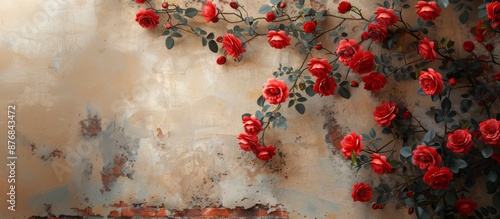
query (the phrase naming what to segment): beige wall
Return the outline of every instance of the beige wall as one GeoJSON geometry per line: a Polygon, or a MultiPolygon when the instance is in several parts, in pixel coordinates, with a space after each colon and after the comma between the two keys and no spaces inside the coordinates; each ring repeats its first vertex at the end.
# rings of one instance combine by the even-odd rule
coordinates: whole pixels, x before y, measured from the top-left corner
{"type": "MultiPolygon", "coordinates": [[[[214,54],[200,45],[199,39],[188,37],[176,42],[176,47],[170,51],[164,48],[164,38],[159,36],[162,30],[147,31],[138,26],[134,20],[138,5],[128,0],[109,1],[101,0],[45,0],[19,1],[5,0],[0,2],[0,113],[0,133],[6,133],[4,110],[10,102],[17,105],[17,213],[11,214],[1,204],[1,218],[19,218],[31,215],[44,215],[44,203],[52,204],[55,214],[73,214],[70,208],[92,206],[95,212],[105,215],[111,210],[107,205],[123,200],[131,202],[146,202],[179,209],[214,203],[229,207],[243,206],[250,207],[257,203],[274,205],[280,204],[291,213],[291,217],[322,218],[382,218],[382,212],[372,210],[370,204],[354,203],[350,197],[352,185],[362,180],[375,183],[379,177],[356,174],[326,139],[331,127],[338,127],[341,134],[349,131],[366,132],[375,125],[371,114],[375,106],[389,99],[403,99],[409,106],[421,111],[426,109],[428,98],[415,95],[419,85],[415,82],[403,82],[374,96],[361,88],[352,90],[353,97],[347,101],[337,97],[312,98],[307,104],[307,113],[301,117],[293,110],[282,110],[289,120],[288,131],[271,130],[266,141],[277,146],[280,154],[268,162],[258,161],[254,156],[239,149],[236,137],[241,131],[241,114],[257,110],[256,99],[260,94],[262,85],[277,67],[279,63],[295,65],[302,59],[294,49],[275,50],[263,39],[253,41],[239,64],[230,60],[223,66],[216,65],[215,61],[220,54],[214,54]],[[99,119],[102,132],[93,137],[82,137],[81,124],[94,116],[99,119]],[[111,171],[117,165],[123,175],[103,184],[102,172],[111,171]]],[[[239,0],[253,13],[265,1],[239,0]]],[[[337,7],[332,1],[313,1],[317,7],[337,7]]],[[[371,11],[376,6],[372,3],[352,3],[371,11]]],[[[4,183],[6,168],[0,169],[2,192],[7,189],[4,183]]],[[[212,25],[220,35],[224,33],[224,23],[212,25]]],[[[391,215],[397,211],[391,206],[382,211],[391,215]]],[[[1,149],[2,160],[6,150],[1,149]]]]}

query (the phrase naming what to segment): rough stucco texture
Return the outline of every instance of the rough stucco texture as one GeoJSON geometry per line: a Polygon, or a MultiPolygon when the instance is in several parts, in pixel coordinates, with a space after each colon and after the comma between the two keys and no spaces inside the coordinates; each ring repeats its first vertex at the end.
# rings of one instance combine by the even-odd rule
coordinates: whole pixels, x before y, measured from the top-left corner
{"type": "MultiPolygon", "coordinates": [[[[241,113],[255,112],[262,85],[280,63],[292,65],[301,61],[298,51],[271,49],[263,38],[252,42],[240,64],[230,61],[221,67],[214,62],[219,55],[202,48],[198,39],[189,37],[178,40],[173,50],[166,50],[160,28],[152,31],[143,30],[134,20],[138,5],[129,0],[39,0],[21,1],[5,0],[0,2],[0,96],[0,108],[5,108],[9,104],[17,104],[17,211],[11,214],[2,203],[0,218],[22,218],[34,215],[46,216],[46,205],[52,205],[51,212],[56,215],[76,213],[71,209],[91,207],[96,214],[108,215],[113,209],[111,205],[121,201],[161,206],[171,209],[183,209],[198,206],[251,207],[257,204],[282,206],[294,218],[385,218],[404,213],[391,206],[381,211],[372,211],[370,204],[354,203],[350,197],[352,185],[361,181],[376,182],[379,177],[356,174],[337,152],[339,137],[349,131],[367,132],[373,125],[371,111],[383,98],[360,89],[354,90],[352,98],[346,101],[338,97],[314,98],[308,102],[306,115],[300,116],[293,110],[284,109],[283,113],[290,119],[287,132],[274,130],[269,132],[268,143],[277,146],[280,154],[267,163],[239,149],[236,137],[241,130],[241,113]]],[[[408,107],[425,110],[427,99],[414,95],[418,88],[416,83],[406,83],[400,91],[389,88],[390,98],[408,98],[408,107]]],[[[240,0],[253,14],[264,1],[240,0]]],[[[315,7],[335,7],[338,1],[312,1],[315,7]]],[[[6,190],[4,180],[8,169],[0,168],[2,191],[6,190]]],[[[371,11],[377,5],[363,1],[359,6],[371,11]]],[[[225,24],[221,23],[211,25],[222,35],[225,24]]],[[[0,131],[5,134],[6,124],[2,114],[0,131]]],[[[181,4],[201,6],[196,1],[185,1],[181,4]]],[[[2,148],[0,157],[6,157],[2,148]]],[[[216,2],[229,9],[227,4],[216,2]]]]}

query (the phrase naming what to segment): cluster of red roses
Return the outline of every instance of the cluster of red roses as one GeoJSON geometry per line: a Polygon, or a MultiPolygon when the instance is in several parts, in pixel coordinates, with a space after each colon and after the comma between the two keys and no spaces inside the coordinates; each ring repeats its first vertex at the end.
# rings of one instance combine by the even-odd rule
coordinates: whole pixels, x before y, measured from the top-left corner
{"type": "MultiPolygon", "coordinates": [[[[460,154],[466,154],[474,148],[474,137],[479,139],[484,143],[493,147],[500,148],[500,121],[495,119],[489,119],[479,123],[479,130],[475,130],[472,134],[468,129],[458,129],[447,133],[446,148],[452,152],[460,154]]],[[[434,147],[424,145],[420,145],[412,152],[413,158],[413,164],[423,170],[427,170],[423,176],[423,181],[432,189],[443,190],[448,188],[450,183],[453,179],[453,174],[448,167],[442,166],[443,162],[443,158],[434,147]]],[[[398,109],[394,103],[386,102],[375,108],[373,115],[379,126],[386,127],[390,127],[393,119],[397,117],[398,109]]],[[[357,155],[363,150],[362,135],[358,135],[354,132],[345,136],[341,142],[342,152],[345,158],[357,155]]],[[[394,171],[393,167],[387,160],[386,156],[382,156],[376,153],[372,153],[370,164],[373,171],[379,174],[390,173],[394,171]]],[[[371,198],[372,192],[369,184],[360,183],[353,186],[352,196],[354,201],[368,202],[371,198]]],[[[455,206],[459,213],[466,215],[474,211],[478,204],[471,199],[458,199],[455,206]]],[[[495,152],[490,156],[500,164],[500,153],[495,152]]],[[[408,119],[412,116],[405,113],[402,119],[408,119]]]]}

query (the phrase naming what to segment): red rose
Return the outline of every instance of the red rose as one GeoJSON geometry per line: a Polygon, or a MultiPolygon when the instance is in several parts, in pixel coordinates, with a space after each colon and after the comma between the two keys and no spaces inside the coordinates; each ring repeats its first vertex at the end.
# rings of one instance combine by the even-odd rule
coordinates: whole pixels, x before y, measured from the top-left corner
{"type": "Polygon", "coordinates": [[[410,119],[412,116],[411,112],[408,110],[406,110],[403,114],[403,119],[410,119]]]}
{"type": "Polygon", "coordinates": [[[418,47],[419,54],[425,59],[433,62],[436,57],[436,53],[434,49],[434,42],[429,40],[427,37],[424,37],[424,39],[420,41],[420,43],[418,47]]]}
{"type": "Polygon", "coordinates": [[[461,199],[457,200],[454,207],[457,209],[458,213],[462,215],[468,215],[472,213],[477,207],[477,203],[471,200],[473,199],[469,198],[467,199],[461,199]]]}
{"type": "Polygon", "coordinates": [[[230,2],[230,7],[234,9],[237,9],[239,5],[238,4],[237,2],[230,2]]]}
{"type": "Polygon", "coordinates": [[[417,149],[412,152],[413,156],[414,164],[415,166],[419,166],[421,170],[427,169],[431,167],[438,167],[441,162],[442,162],[442,158],[438,153],[436,149],[431,147],[421,145],[417,147],[417,149]]]}
{"type": "Polygon", "coordinates": [[[447,145],[446,143],[447,148],[456,153],[468,153],[473,147],[474,141],[473,143],[472,136],[467,129],[458,129],[447,135],[447,145]]]}
{"type": "Polygon", "coordinates": [[[355,72],[359,74],[362,74],[367,73],[373,70],[375,65],[374,56],[370,51],[365,51],[367,52],[358,51],[360,52],[355,53],[350,63],[349,64],[349,68],[351,69],[355,72]]]}
{"type": "Polygon", "coordinates": [[[281,31],[277,32],[273,30],[270,30],[268,34],[268,41],[270,45],[274,48],[278,49],[282,49],[290,45],[290,38],[287,36],[285,31],[281,31]]]}
{"type": "Polygon", "coordinates": [[[474,50],[475,46],[473,42],[471,41],[465,41],[463,44],[463,49],[468,52],[470,52],[474,50]]]}
{"type": "Polygon", "coordinates": [[[330,77],[318,77],[313,88],[313,90],[317,93],[322,95],[325,96],[333,95],[336,89],[337,85],[335,82],[335,79],[330,77]]]}
{"type": "Polygon", "coordinates": [[[491,158],[495,160],[499,165],[500,163],[500,153],[494,152],[493,153],[491,156],[491,158]]]}
{"type": "Polygon", "coordinates": [[[352,197],[354,202],[358,201],[363,202],[367,202],[371,199],[372,195],[372,189],[369,184],[360,183],[359,184],[355,184],[353,187],[352,197]]]}
{"type": "Polygon", "coordinates": [[[362,81],[365,83],[364,88],[364,89],[376,92],[376,93],[380,91],[385,85],[387,82],[384,75],[382,74],[378,74],[377,72],[373,72],[368,75],[362,77],[362,81]]]}
{"type": "Polygon", "coordinates": [[[500,2],[490,2],[486,7],[487,15],[490,20],[495,20],[500,19],[500,2]]]}
{"type": "Polygon", "coordinates": [[[348,66],[351,61],[353,57],[358,51],[362,52],[361,49],[362,49],[360,45],[356,43],[356,41],[352,39],[348,40],[340,40],[339,45],[336,50],[337,56],[339,57],[339,61],[341,61],[344,65],[348,66]]]}
{"type": "Polygon", "coordinates": [[[356,155],[360,153],[362,149],[363,145],[362,144],[362,135],[358,135],[357,136],[355,132],[353,132],[345,136],[341,142],[342,149],[341,150],[345,158],[349,158],[351,155],[353,151],[356,155]]]}
{"type": "Polygon", "coordinates": [[[351,9],[351,5],[350,3],[346,1],[342,1],[342,3],[341,1],[338,7],[338,12],[342,14],[344,14],[350,11],[351,9]]]}
{"type": "Polygon", "coordinates": [[[382,7],[378,7],[376,11],[374,12],[375,16],[375,19],[379,25],[387,27],[392,25],[397,22],[397,21],[399,17],[395,14],[393,9],[387,9],[382,7]]]}
{"type": "Polygon", "coordinates": [[[481,133],[480,140],[484,142],[486,144],[493,146],[500,147],[500,121],[495,119],[491,119],[484,121],[479,124],[479,129],[481,133]]]}
{"type": "Polygon", "coordinates": [[[266,15],[266,20],[267,22],[271,22],[275,20],[275,14],[272,10],[270,13],[269,11],[266,15]]]}
{"type": "Polygon", "coordinates": [[[485,46],[486,50],[490,52],[493,51],[494,47],[492,44],[486,44],[485,46]]]}
{"type": "Polygon", "coordinates": [[[245,133],[241,133],[237,138],[239,139],[239,142],[240,148],[244,150],[245,151],[255,151],[256,149],[257,148],[261,146],[258,142],[258,137],[255,135],[249,135],[245,133]]]}
{"type": "Polygon", "coordinates": [[[316,27],[316,22],[314,21],[308,21],[304,23],[302,27],[305,32],[307,33],[311,33],[315,31],[316,27]]]}
{"type": "Polygon", "coordinates": [[[358,81],[353,81],[355,80],[351,81],[350,85],[351,83],[351,87],[358,87],[359,85],[358,81]]]}
{"type": "Polygon", "coordinates": [[[258,153],[256,153],[257,158],[259,158],[261,160],[265,161],[270,159],[276,154],[275,151],[276,148],[272,146],[268,146],[266,147],[262,147],[258,149],[258,153]]]}
{"type": "Polygon", "coordinates": [[[368,25],[368,29],[367,32],[370,38],[375,42],[384,42],[387,38],[387,28],[386,28],[382,26],[371,23],[368,25]]]}
{"type": "Polygon", "coordinates": [[[385,102],[380,105],[376,107],[375,111],[373,112],[374,118],[374,120],[377,121],[379,126],[388,127],[392,126],[391,125],[392,120],[395,118],[398,111],[398,109],[396,106],[396,104],[388,102],[385,102]]]}
{"type": "Polygon", "coordinates": [[[210,23],[208,22],[212,21],[216,22],[214,21],[217,19],[218,11],[216,7],[216,4],[210,0],[207,0],[204,4],[202,8],[202,14],[206,21],[206,23],[210,23]]]}
{"type": "Polygon", "coordinates": [[[451,86],[455,86],[456,84],[456,79],[455,78],[451,78],[450,77],[449,82],[451,86]]]}
{"type": "Polygon", "coordinates": [[[439,167],[429,167],[428,171],[425,173],[423,178],[424,182],[428,184],[432,189],[438,189],[442,190],[448,188],[449,184],[452,180],[453,179],[453,175],[449,168],[445,167],[437,168],[439,167]]]}
{"type": "Polygon", "coordinates": [[[236,58],[240,57],[242,53],[246,51],[246,50],[242,48],[242,44],[241,40],[234,35],[229,33],[228,33],[224,36],[223,40],[222,45],[226,52],[226,54],[233,56],[235,58],[236,58]]]}
{"type": "Polygon", "coordinates": [[[250,116],[244,116],[243,119],[242,123],[243,123],[245,131],[248,135],[258,135],[262,129],[263,129],[260,121],[254,116],[248,117],[250,116]]]}
{"type": "Polygon", "coordinates": [[[436,72],[431,68],[429,68],[428,71],[421,71],[420,76],[419,78],[422,89],[426,95],[431,95],[435,96],[436,95],[440,95],[444,86],[444,82],[442,80],[442,76],[440,73],[436,72]]]}
{"type": "Polygon", "coordinates": [[[278,80],[274,78],[270,78],[263,86],[263,97],[268,100],[270,104],[278,104],[284,102],[285,102],[289,95],[289,91],[287,87],[285,82],[282,80],[278,80]]]}
{"type": "Polygon", "coordinates": [[[320,77],[327,77],[328,74],[332,71],[332,67],[329,63],[327,59],[325,59],[311,58],[309,62],[308,63],[309,68],[308,69],[312,74],[313,76],[320,77]]]}
{"type": "Polygon", "coordinates": [[[216,61],[218,65],[222,65],[225,64],[226,60],[226,57],[225,56],[221,56],[216,60],[218,61],[216,61]]]}
{"type": "Polygon", "coordinates": [[[369,157],[373,159],[372,160],[370,163],[372,170],[378,174],[382,174],[394,172],[392,170],[392,165],[386,161],[386,156],[382,156],[378,155],[380,154],[374,153],[369,157]]]}
{"type": "Polygon", "coordinates": [[[145,3],[146,0],[136,0],[136,3],[141,4],[145,3]]]}
{"type": "Polygon", "coordinates": [[[498,82],[500,82],[500,72],[496,72],[494,75],[494,79],[498,82]]]}
{"type": "Polygon", "coordinates": [[[136,17],[136,19],[135,19],[139,24],[142,27],[148,29],[154,29],[159,23],[159,19],[160,17],[156,14],[154,10],[150,9],[147,10],[141,9],[137,12],[136,17]]]}
{"type": "Polygon", "coordinates": [[[428,21],[436,19],[439,15],[440,16],[441,9],[437,4],[436,2],[431,2],[419,1],[415,7],[416,9],[417,7],[417,15],[424,20],[428,21]]]}
{"type": "Polygon", "coordinates": [[[485,29],[484,25],[485,26],[483,21],[479,21],[476,25],[476,29],[475,38],[477,42],[481,42],[480,43],[484,41],[484,33],[485,29]]]}

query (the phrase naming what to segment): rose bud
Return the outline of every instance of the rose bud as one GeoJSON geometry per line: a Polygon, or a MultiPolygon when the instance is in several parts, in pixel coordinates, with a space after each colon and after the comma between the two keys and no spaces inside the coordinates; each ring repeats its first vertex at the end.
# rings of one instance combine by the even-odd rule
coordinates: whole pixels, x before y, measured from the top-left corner
{"type": "Polygon", "coordinates": [[[377,210],[378,209],[378,205],[377,204],[373,204],[372,207],[373,210],[377,210]]]}
{"type": "Polygon", "coordinates": [[[219,20],[219,18],[217,17],[215,17],[211,20],[213,23],[217,23],[219,20]]]}
{"type": "Polygon", "coordinates": [[[173,25],[169,22],[168,21],[165,25],[166,30],[167,29],[170,29],[172,26],[173,25]]]}
{"type": "Polygon", "coordinates": [[[358,87],[359,85],[360,84],[356,81],[351,81],[351,87],[358,87]]]}
{"type": "Polygon", "coordinates": [[[282,1],[282,2],[279,3],[279,8],[285,8],[286,7],[286,3],[282,1]]]}
{"type": "Polygon", "coordinates": [[[364,41],[370,39],[370,34],[368,32],[364,31],[361,36],[361,39],[364,41]]]}
{"type": "Polygon", "coordinates": [[[408,210],[408,214],[410,214],[410,215],[414,213],[414,207],[410,207],[408,210]]]}
{"type": "Polygon", "coordinates": [[[455,86],[456,84],[456,79],[455,78],[451,78],[450,77],[449,82],[452,86],[455,86]]]}
{"type": "Polygon", "coordinates": [[[218,65],[223,65],[226,61],[226,57],[225,56],[221,56],[216,60],[218,61],[216,61],[218,65]]]}
{"type": "Polygon", "coordinates": [[[222,36],[218,36],[216,39],[216,43],[217,42],[221,43],[223,41],[223,37],[222,36]]]}
{"type": "Polygon", "coordinates": [[[346,1],[342,1],[342,3],[341,1],[338,7],[338,12],[342,14],[344,14],[350,11],[351,9],[351,5],[350,3],[346,1]]]}
{"type": "Polygon", "coordinates": [[[230,2],[230,7],[234,9],[237,9],[239,5],[238,4],[237,2],[230,2]]]}
{"type": "Polygon", "coordinates": [[[492,44],[486,44],[485,46],[486,50],[490,52],[493,51],[494,47],[492,44]]]}
{"type": "Polygon", "coordinates": [[[378,204],[377,208],[379,209],[383,209],[383,204],[378,204]]]}
{"type": "Polygon", "coordinates": [[[471,41],[465,41],[463,44],[463,49],[468,52],[470,52],[474,50],[475,46],[473,42],[471,41]]]}
{"type": "Polygon", "coordinates": [[[498,82],[500,82],[500,72],[496,72],[494,75],[494,79],[498,82]]]}
{"type": "Polygon", "coordinates": [[[321,50],[323,48],[321,44],[319,43],[315,45],[315,49],[317,50],[321,50]]]}
{"type": "Polygon", "coordinates": [[[407,192],[406,195],[407,198],[412,197],[414,194],[414,192],[410,190],[410,191],[407,192]]]}
{"type": "Polygon", "coordinates": [[[410,119],[412,116],[411,112],[408,110],[406,110],[403,114],[403,119],[410,119]]]}
{"type": "Polygon", "coordinates": [[[163,2],[162,4],[162,8],[168,8],[168,6],[169,6],[167,2],[163,2]]]}
{"type": "Polygon", "coordinates": [[[275,15],[273,11],[269,12],[266,14],[266,20],[267,22],[271,22],[275,20],[275,15]]]}

